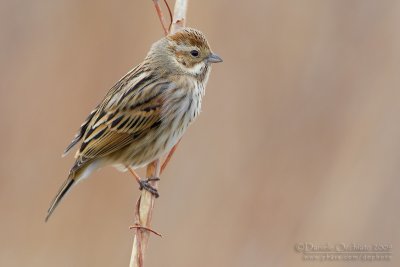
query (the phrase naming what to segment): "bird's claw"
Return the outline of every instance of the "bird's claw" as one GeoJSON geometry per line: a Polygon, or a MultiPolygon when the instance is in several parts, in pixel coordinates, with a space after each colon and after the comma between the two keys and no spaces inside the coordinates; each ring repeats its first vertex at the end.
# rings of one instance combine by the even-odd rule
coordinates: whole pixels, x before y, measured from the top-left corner
{"type": "Polygon", "coordinates": [[[139,183],[139,190],[143,190],[144,189],[151,193],[153,195],[157,198],[159,197],[159,194],[156,188],[155,188],[149,183],[152,181],[158,181],[161,179],[157,177],[152,177],[144,180],[140,180],[139,183]]]}

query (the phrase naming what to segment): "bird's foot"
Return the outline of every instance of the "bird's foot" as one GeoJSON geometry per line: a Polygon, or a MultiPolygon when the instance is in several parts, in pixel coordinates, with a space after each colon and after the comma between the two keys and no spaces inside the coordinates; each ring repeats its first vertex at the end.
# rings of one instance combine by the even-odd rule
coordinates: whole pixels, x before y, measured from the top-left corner
{"type": "Polygon", "coordinates": [[[153,187],[150,183],[150,182],[154,181],[158,181],[161,179],[157,177],[150,177],[152,178],[144,179],[139,180],[139,190],[143,190],[144,189],[151,193],[153,195],[157,198],[159,197],[159,194],[156,188],[153,187]]]}

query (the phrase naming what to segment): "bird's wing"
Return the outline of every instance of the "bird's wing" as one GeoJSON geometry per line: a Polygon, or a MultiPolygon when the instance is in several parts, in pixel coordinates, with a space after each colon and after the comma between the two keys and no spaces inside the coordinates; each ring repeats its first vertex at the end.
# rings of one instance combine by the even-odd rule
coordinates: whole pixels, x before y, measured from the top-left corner
{"type": "Polygon", "coordinates": [[[104,110],[112,109],[112,105],[115,104],[113,100],[113,96],[118,95],[124,95],[120,92],[126,90],[126,88],[129,87],[128,94],[133,93],[142,86],[145,82],[153,77],[142,63],[134,68],[130,71],[124,76],[111,88],[102,102],[94,109],[91,112],[82,124],[71,142],[64,151],[63,156],[67,155],[72,148],[78,143],[82,140],[86,133],[90,131],[90,127],[92,127],[93,120],[97,120],[98,116],[103,115],[104,110]]]}
{"type": "Polygon", "coordinates": [[[66,156],[69,152],[82,138],[85,133],[90,122],[94,115],[96,114],[98,107],[96,107],[88,116],[85,120],[80,127],[78,131],[71,142],[67,147],[64,152],[62,156],[66,156]]]}
{"type": "Polygon", "coordinates": [[[163,93],[173,85],[169,82],[155,77],[150,73],[141,73],[132,78],[126,80],[124,85],[115,85],[121,90],[116,90],[109,92],[92,117],[86,127],[81,147],[76,156],[81,164],[90,159],[101,157],[105,156],[122,148],[133,142],[140,136],[144,135],[151,129],[158,126],[161,122],[162,118],[162,107],[164,99],[163,93]]]}

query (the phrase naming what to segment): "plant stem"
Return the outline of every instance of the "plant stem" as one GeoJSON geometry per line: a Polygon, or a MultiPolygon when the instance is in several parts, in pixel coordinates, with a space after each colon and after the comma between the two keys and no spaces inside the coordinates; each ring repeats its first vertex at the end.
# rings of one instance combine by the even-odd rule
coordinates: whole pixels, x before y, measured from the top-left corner
{"type": "MultiPolygon", "coordinates": [[[[135,232],[130,262],[130,267],[144,267],[144,258],[150,234],[155,232],[151,228],[151,222],[155,200],[155,196],[146,190],[142,190],[135,208],[135,221],[133,228],[135,232]]],[[[173,22],[171,26],[170,33],[174,33],[180,28],[185,26],[185,21],[187,6],[187,0],[176,0],[174,10],[173,22]]],[[[164,165],[161,166],[161,160],[158,159],[148,165],[146,175],[148,178],[155,177],[159,177],[161,172],[161,167],[164,169],[176,148],[174,145],[174,149],[170,152],[164,165]]],[[[156,10],[166,35],[168,34],[163,17],[163,15],[157,0],[153,0],[156,7],[156,10]]],[[[150,183],[154,188],[158,188],[158,181],[151,181],[150,183]]]]}

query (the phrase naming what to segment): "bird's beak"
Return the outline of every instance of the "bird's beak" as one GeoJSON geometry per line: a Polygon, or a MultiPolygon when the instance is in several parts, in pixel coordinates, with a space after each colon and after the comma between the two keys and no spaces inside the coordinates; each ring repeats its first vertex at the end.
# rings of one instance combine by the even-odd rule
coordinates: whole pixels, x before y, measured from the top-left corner
{"type": "Polygon", "coordinates": [[[217,55],[215,53],[211,53],[209,57],[208,58],[208,62],[213,63],[218,63],[223,61],[222,58],[221,58],[217,55]]]}

